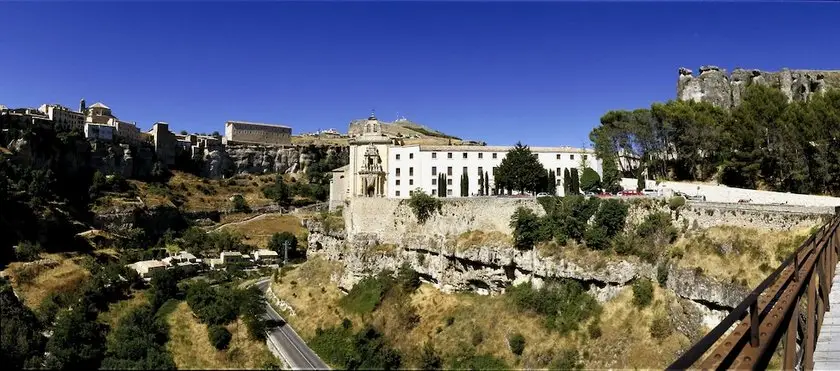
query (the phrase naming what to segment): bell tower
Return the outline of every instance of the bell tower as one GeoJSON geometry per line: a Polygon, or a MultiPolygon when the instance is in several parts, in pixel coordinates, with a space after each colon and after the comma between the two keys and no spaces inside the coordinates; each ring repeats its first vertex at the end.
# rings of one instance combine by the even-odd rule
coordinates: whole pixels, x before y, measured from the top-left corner
{"type": "Polygon", "coordinates": [[[86,110],[86,102],[84,98],[83,97],[80,101],[79,108],[79,112],[84,114],[86,110]]]}

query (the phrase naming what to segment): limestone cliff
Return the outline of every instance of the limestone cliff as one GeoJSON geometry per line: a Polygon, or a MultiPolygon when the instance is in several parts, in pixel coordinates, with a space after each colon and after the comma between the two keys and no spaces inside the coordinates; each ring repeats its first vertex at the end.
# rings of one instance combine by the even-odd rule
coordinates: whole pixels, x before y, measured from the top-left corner
{"type": "Polygon", "coordinates": [[[785,69],[775,72],[768,72],[755,69],[749,70],[737,68],[730,74],[725,70],[715,66],[701,66],[699,75],[694,75],[691,69],[680,68],[677,89],[677,99],[682,100],[704,101],[725,109],[729,109],[739,105],[746,88],[752,84],[762,84],[778,89],[792,101],[805,101],[813,94],[818,94],[829,89],[840,88],[840,70],[797,70],[785,69]]]}
{"type": "Polygon", "coordinates": [[[203,175],[212,178],[218,178],[243,173],[255,174],[274,173],[291,173],[304,172],[311,164],[321,161],[342,165],[348,164],[349,148],[340,146],[318,146],[314,145],[287,147],[250,145],[238,145],[207,151],[203,156],[203,175]]]}

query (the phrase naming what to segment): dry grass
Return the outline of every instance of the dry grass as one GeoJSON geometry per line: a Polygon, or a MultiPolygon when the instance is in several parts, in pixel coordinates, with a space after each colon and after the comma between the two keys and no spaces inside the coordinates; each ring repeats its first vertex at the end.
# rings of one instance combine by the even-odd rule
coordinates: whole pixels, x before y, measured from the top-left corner
{"type": "MultiPolygon", "coordinates": [[[[203,211],[225,209],[232,207],[230,199],[233,195],[241,194],[252,208],[271,204],[271,200],[265,198],[260,190],[263,186],[274,182],[274,175],[238,175],[228,179],[208,180],[191,174],[178,171],[174,171],[172,176],[165,186],[134,180],[129,180],[137,189],[137,193],[146,205],[151,207],[160,205],[179,206],[191,211],[203,211]]],[[[106,208],[126,201],[115,195],[101,199],[99,208],[106,208]]]]}
{"type": "Polygon", "coordinates": [[[733,227],[715,227],[702,231],[693,233],[678,241],[671,249],[672,253],[683,257],[675,261],[682,267],[689,268],[701,267],[705,275],[723,280],[736,281],[749,287],[755,287],[790,254],[810,233],[810,228],[793,231],[764,231],[733,227]]]}
{"type": "Polygon", "coordinates": [[[15,290],[22,298],[24,304],[33,309],[37,308],[46,297],[52,293],[71,290],[81,285],[91,275],[88,271],[78,264],[79,257],[68,254],[42,254],[42,258],[53,260],[57,264],[23,263],[17,262],[9,264],[6,272],[10,277],[15,290]]]}
{"type": "Polygon", "coordinates": [[[101,312],[97,318],[98,321],[109,325],[112,329],[115,328],[119,320],[127,313],[131,310],[149,302],[145,291],[134,291],[131,297],[125,300],[121,300],[117,302],[108,304],[108,310],[101,312]]]}
{"type": "Polygon", "coordinates": [[[259,247],[265,247],[273,234],[283,232],[289,232],[295,235],[299,240],[305,239],[308,232],[301,224],[300,219],[293,215],[271,214],[266,214],[253,219],[240,223],[226,225],[221,228],[231,231],[235,231],[240,233],[246,238],[244,243],[259,247]]]}
{"type": "Polygon", "coordinates": [[[486,232],[478,230],[473,230],[471,231],[465,232],[458,236],[455,245],[457,249],[462,250],[484,246],[510,246],[512,243],[512,237],[498,231],[486,232]]]}
{"type": "Polygon", "coordinates": [[[272,283],[272,288],[277,296],[291,305],[296,312],[295,316],[284,315],[299,334],[306,339],[310,339],[315,336],[315,331],[318,327],[327,328],[339,324],[345,316],[357,323],[358,318],[351,315],[345,315],[338,305],[338,301],[343,295],[336,285],[330,281],[330,277],[335,274],[339,274],[341,270],[341,264],[326,261],[318,257],[314,257],[283,275],[278,282],[272,283]]]}
{"type": "Polygon", "coordinates": [[[233,336],[227,350],[218,351],[212,346],[207,336],[207,326],[201,323],[195,318],[186,302],[180,302],[172,313],[167,318],[170,330],[170,339],[166,346],[171,353],[178,369],[251,369],[262,368],[265,363],[275,361],[274,357],[269,351],[265,342],[252,340],[248,338],[246,326],[241,320],[226,326],[233,336]]]}

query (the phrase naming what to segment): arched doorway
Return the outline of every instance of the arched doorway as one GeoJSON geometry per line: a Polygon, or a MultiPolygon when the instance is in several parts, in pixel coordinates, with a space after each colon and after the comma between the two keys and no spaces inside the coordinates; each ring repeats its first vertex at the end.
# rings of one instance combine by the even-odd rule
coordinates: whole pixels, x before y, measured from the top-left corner
{"type": "Polygon", "coordinates": [[[375,186],[373,185],[368,185],[366,192],[367,197],[373,197],[375,194],[375,186]]]}

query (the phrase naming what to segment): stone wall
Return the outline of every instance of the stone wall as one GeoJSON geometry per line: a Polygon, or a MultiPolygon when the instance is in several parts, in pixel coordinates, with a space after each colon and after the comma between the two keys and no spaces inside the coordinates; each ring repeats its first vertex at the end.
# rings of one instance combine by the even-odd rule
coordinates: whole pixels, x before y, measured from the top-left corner
{"type": "Polygon", "coordinates": [[[409,200],[385,198],[353,198],[348,201],[344,209],[345,226],[350,236],[357,234],[376,234],[382,243],[398,244],[404,237],[412,235],[457,236],[465,232],[476,230],[487,232],[497,231],[506,234],[511,234],[510,217],[520,205],[532,209],[540,215],[545,214],[542,208],[534,198],[500,198],[482,197],[480,198],[443,198],[440,213],[434,213],[423,225],[419,224],[409,205],[409,200]]]}
{"type": "Polygon", "coordinates": [[[737,68],[730,74],[725,70],[715,66],[701,66],[699,75],[695,76],[691,70],[686,68],[680,68],[677,89],[677,99],[709,102],[716,106],[728,109],[739,105],[747,87],[752,84],[760,84],[770,86],[778,89],[792,101],[806,101],[810,95],[823,92],[832,88],[840,88],[840,70],[827,71],[819,70],[793,70],[785,69],[775,72],[767,72],[754,69],[748,70],[737,68]]]}
{"type": "Polygon", "coordinates": [[[305,172],[309,165],[325,158],[335,157],[337,163],[342,165],[346,164],[349,153],[348,147],[334,146],[316,146],[312,145],[290,147],[255,145],[229,145],[224,148],[219,148],[205,151],[203,158],[204,169],[202,175],[212,178],[217,178],[243,173],[255,174],[276,173],[292,173],[305,172]]]}

